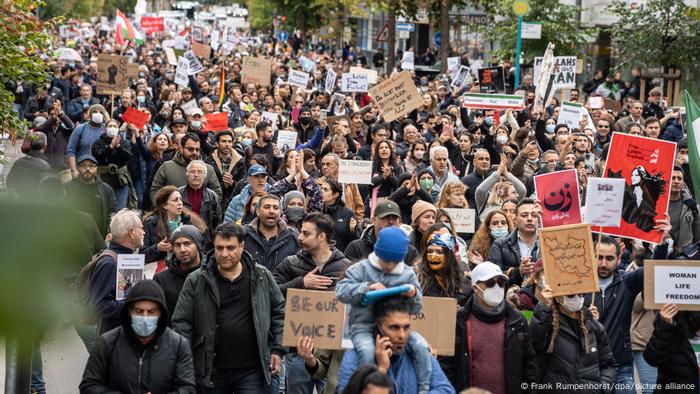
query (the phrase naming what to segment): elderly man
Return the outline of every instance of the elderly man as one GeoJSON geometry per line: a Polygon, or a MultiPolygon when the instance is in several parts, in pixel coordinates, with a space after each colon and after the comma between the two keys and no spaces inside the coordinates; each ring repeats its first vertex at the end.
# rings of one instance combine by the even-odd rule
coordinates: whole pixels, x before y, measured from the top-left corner
{"type": "Polygon", "coordinates": [[[433,188],[437,190],[441,190],[444,184],[450,181],[459,181],[458,177],[451,173],[450,167],[448,150],[443,146],[435,146],[430,149],[430,161],[431,165],[427,168],[435,175],[435,181],[433,188]]]}
{"type": "Polygon", "coordinates": [[[187,181],[187,185],[183,186],[178,189],[182,197],[183,204],[196,213],[203,219],[207,226],[203,244],[207,251],[212,242],[211,232],[221,223],[222,217],[220,198],[215,192],[204,185],[204,182],[207,177],[209,167],[203,160],[193,160],[186,166],[187,181]]]}

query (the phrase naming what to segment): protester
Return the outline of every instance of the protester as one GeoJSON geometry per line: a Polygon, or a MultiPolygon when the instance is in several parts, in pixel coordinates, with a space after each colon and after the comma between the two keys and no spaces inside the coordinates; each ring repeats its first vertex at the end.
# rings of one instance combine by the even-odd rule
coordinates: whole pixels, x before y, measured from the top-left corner
{"type": "Polygon", "coordinates": [[[66,184],[66,194],[69,201],[73,201],[76,207],[82,211],[91,215],[103,236],[106,237],[108,232],[110,216],[118,211],[116,199],[113,189],[101,180],[97,175],[97,169],[98,161],[90,154],[79,157],[77,161],[78,166],[79,176],[66,184]]]}
{"type": "Polygon", "coordinates": [[[445,225],[441,223],[431,225],[425,232],[422,242],[422,249],[421,263],[415,267],[418,280],[424,296],[457,298],[458,305],[464,305],[470,293],[467,283],[467,278],[455,256],[455,251],[457,247],[456,239],[445,225]]]}

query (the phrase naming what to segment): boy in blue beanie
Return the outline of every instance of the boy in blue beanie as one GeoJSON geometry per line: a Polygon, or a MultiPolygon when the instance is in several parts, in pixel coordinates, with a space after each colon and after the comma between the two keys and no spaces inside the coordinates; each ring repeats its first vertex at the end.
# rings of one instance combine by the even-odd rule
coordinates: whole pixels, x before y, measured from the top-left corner
{"type": "MultiPolygon", "coordinates": [[[[362,304],[363,296],[370,291],[405,285],[409,285],[410,289],[401,295],[412,300],[411,314],[419,313],[422,306],[422,296],[417,278],[413,269],[403,262],[408,250],[409,239],[399,227],[387,227],[380,231],[372,253],[367,258],[349,267],[344,278],[336,285],[336,297],[342,302],[350,305],[349,323],[352,342],[361,365],[368,364],[375,365],[375,339],[373,330],[375,326],[371,305],[362,304]]],[[[429,347],[425,339],[413,330],[409,338],[407,349],[412,356],[417,376],[419,394],[428,393],[432,371],[429,347]]]]}

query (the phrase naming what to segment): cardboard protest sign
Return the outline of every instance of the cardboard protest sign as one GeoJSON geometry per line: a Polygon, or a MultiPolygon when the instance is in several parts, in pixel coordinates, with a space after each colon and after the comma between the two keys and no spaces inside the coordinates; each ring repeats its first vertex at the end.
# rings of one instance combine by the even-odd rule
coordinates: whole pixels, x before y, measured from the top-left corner
{"type": "Polygon", "coordinates": [[[336,85],[336,81],[337,75],[335,71],[329,69],[327,72],[325,80],[324,88],[327,93],[332,94],[334,89],[336,85]]]}
{"type": "Polygon", "coordinates": [[[259,86],[270,86],[270,77],[272,65],[272,58],[252,57],[243,57],[242,76],[242,81],[244,84],[249,83],[254,83],[259,86]]]}
{"type": "Polygon", "coordinates": [[[204,70],[204,66],[197,57],[191,49],[183,54],[183,57],[187,59],[189,63],[188,71],[188,75],[194,75],[204,70]]]}
{"type": "Polygon", "coordinates": [[[279,130],[276,145],[280,150],[284,152],[287,150],[295,148],[298,136],[298,132],[291,130],[279,130]]]}
{"type": "Polygon", "coordinates": [[[480,92],[483,93],[505,93],[505,77],[504,70],[502,66],[497,67],[483,68],[478,70],[478,76],[480,92]]]}
{"type": "Polygon", "coordinates": [[[290,70],[288,77],[288,83],[289,85],[301,88],[306,88],[310,77],[308,73],[300,71],[294,70],[290,70]]]}
{"type": "Polygon", "coordinates": [[[540,230],[539,239],[546,283],[551,287],[554,296],[593,293],[598,291],[597,261],[595,258],[590,228],[588,224],[571,225],[545,228],[540,230]]]}
{"type": "Polygon", "coordinates": [[[583,110],[583,106],[581,104],[564,101],[561,105],[558,118],[557,119],[557,124],[566,124],[570,131],[575,128],[579,128],[581,119],[584,114],[583,110]]]}
{"type": "Polygon", "coordinates": [[[365,92],[368,90],[369,84],[366,74],[343,73],[341,81],[341,91],[346,92],[365,92]]]}
{"type": "Polygon", "coordinates": [[[385,122],[390,122],[406,114],[423,105],[421,95],[413,82],[407,70],[402,72],[376,85],[369,89],[370,94],[381,110],[383,118],[385,122]]]}
{"type": "Polygon", "coordinates": [[[503,95],[479,93],[467,93],[462,96],[462,106],[466,108],[503,110],[508,109],[521,110],[525,108],[524,99],[522,95],[503,95]]]}
{"type": "Polygon", "coordinates": [[[579,195],[577,170],[573,169],[572,170],[560,171],[534,176],[535,189],[537,198],[542,204],[542,227],[548,227],[582,223],[581,212],[579,195]]]}
{"type": "Polygon", "coordinates": [[[130,78],[135,78],[138,74],[138,65],[129,63],[128,58],[119,56],[104,54],[99,54],[97,62],[98,69],[97,82],[97,94],[112,95],[110,94],[120,95],[124,89],[128,88],[130,78]]]}
{"type": "Polygon", "coordinates": [[[459,57],[448,57],[447,62],[448,66],[447,68],[449,72],[454,72],[458,70],[460,66],[461,62],[459,57]]]}
{"type": "Polygon", "coordinates": [[[403,55],[401,62],[401,69],[404,70],[414,70],[415,66],[415,56],[414,52],[410,51],[405,51],[403,55]]]}
{"type": "MultiPolygon", "coordinates": [[[[557,67],[556,68],[552,89],[552,91],[564,88],[576,88],[576,56],[557,56],[553,58],[557,67]]],[[[543,58],[541,57],[535,57],[534,64],[534,76],[533,80],[536,87],[539,80],[543,58]]]]}
{"type": "Polygon", "coordinates": [[[668,211],[671,177],[675,157],[676,143],[621,133],[615,133],[612,137],[609,149],[608,157],[604,171],[604,178],[624,178],[626,183],[624,194],[622,213],[622,220],[619,227],[603,227],[602,232],[608,234],[624,237],[632,238],[657,244],[661,242],[662,234],[653,229],[658,219],[663,219],[668,211]]]}
{"type": "Polygon", "coordinates": [[[431,345],[438,355],[445,356],[453,356],[455,348],[455,339],[457,300],[454,298],[432,297],[423,297],[421,313],[411,316],[411,329],[421,334],[426,340],[431,345]]]}
{"type": "Polygon", "coordinates": [[[625,179],[605,178],[588,178],[587,182],[585,215],[585,222],[595,226],[606,226],[619,227],[621,219],[623,201],[625,185],[625,179]]]}
{"type": "Polygon", "coordinates": [[[151,34],[157,32],[164,32],[165,28],[164,17],[152,17],[142,16],[140,22],[140,29],[144,32],[151,34]]]}
{"type": "Polygon", "coordinates": [[[165,51],[167,61],[169,65],[177,66],[178,64],[178,60],[173,49],[174,48],[164,48],[164,53],[165,51]]]}
{"type": "Polygon", "coordinates": [[[125,298],[136,283],[144,279],[145,254],[117,254],[117,260],[116,290],[115,299],[117,300],[121,300],[125,298]]]}
{"type": "Polygon", "coordinates": [[[183,56],[179,58],[175,74],[174,82],[178,85],[185,87],[189,85],[189,74],[188,74],[190,62],[183,56]]]}
{"type": "Polygon", "coordinates": [[[474,209],[460,208],[443,208],[450,216],[455,226],[455,231],[459,233],[475,233],[475,224],[476,212],[474,209]]]}
{"type": "Polygon", "coordinates": [[[666,304],[677,304],[680,310],[695,311],[700,311],[700,261],[678,260],[646,260],[644,264],[644,309],[660,309],[666,304]]]}
{"type": "Polygon", "coordinates": [[[337,300],[333,291],[319,291],[295,289],[289,288],[287,292],[287,299],[285,310],[283,341],[282,345],[295,347],[302,336],[308,336],[312,338],[316,349],[325,349],[329,350],[342,349],[342,344],[345,309],[345,305],[337,300]]]}
{"type": "Polygon", "coordinates": [[[193,41],[192,46],[192,50],[197,57],[201,59],[209,59],[211,52],[211,48],[209,45],[201,44],[193,41]]]}
{"type": "Polygon", "coordinates": [[[378,78],[378,72],[375,70],[359,67],[350,67],[350,73],[357,74],[362,74],[366,75],[368,80],[369,84],[374,84],[377,82],[378,78]]]}
{"type": "Polygon", "coordinates": [[[218,112],[214,113],[206,114],[205,117],[206,121],[203,125],[206,131],[211,131],[216,132],[226,130],[228,129],[228,112],[218,112]]]}
{"type": "Polygon", "coordinates": [[[338,172],[338,182],[344,184],[372,184],[371,180],[372,178],[372,161],[354,160],[345,160],[341,159],[338,172]]]}
{"type": "Polygon", "coordinates": [[[126,111],[122,114],[122,120],[133,125],[138,129],[142,129],[147,122],[149,117],[149,114],[138,110],[132,107],[128,107],[126,111]]]}

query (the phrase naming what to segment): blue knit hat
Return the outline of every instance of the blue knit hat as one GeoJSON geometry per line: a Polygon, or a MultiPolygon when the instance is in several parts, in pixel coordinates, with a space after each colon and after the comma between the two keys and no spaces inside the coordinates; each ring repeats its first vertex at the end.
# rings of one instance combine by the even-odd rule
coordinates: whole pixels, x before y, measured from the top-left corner
{"type": "Polygon", "coordinates": [[[392,226],[383,229],[379,231],[378,238],[374,247],[374,252],[376,256],[385,261],[396,262],[402,262],[407,254],[409,241],[404,231],[397,227],[392,226]]]}

